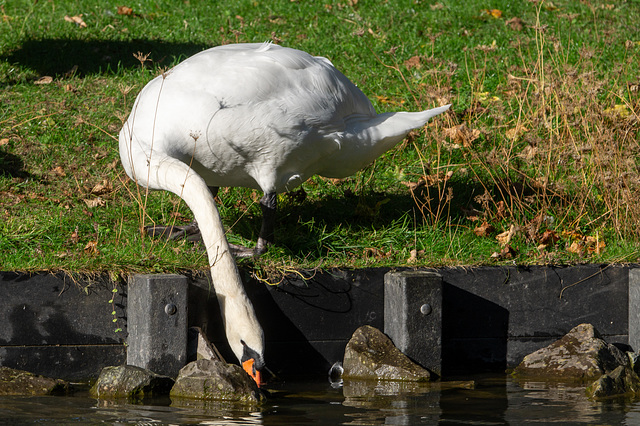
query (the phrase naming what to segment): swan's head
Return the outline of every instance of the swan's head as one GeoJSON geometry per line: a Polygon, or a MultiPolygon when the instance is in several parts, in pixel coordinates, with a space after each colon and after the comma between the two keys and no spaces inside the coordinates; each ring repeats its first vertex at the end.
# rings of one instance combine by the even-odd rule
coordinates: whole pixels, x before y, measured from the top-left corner
{"type": "Polygon", "coordinates": [[[238,297],[232,298],[228,297],[224,299],[224,308],[225,330],[229,344],[236,357],[243,367],[246,372],[255,380],[258,385],[262,384],[260,371],[265,367],[264,356],[264,340],[262,328],[258,322],[251,304],[246,297],[238,297]]]}

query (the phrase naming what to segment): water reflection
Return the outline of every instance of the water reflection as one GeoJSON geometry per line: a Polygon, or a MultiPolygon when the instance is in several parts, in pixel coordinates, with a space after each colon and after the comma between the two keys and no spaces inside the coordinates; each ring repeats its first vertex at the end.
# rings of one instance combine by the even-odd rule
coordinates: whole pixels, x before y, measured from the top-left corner
{"type": "Polygon", "coordinates": [[[582,386],[558,383],[544,383],[532,381],[517,381],[503,375],[499,376],[479,376],[470,381],[423,383],[345,381],[342,388],[333,388],[324,378],[275,383],[269,386],[270,395],[266,403],[258,408],[219,402],[182,401],[178,404],[167,399],[147,401],[139,406],[125,402],[107,403],[90,398],[85,393],[71,397],[0,397],[0,416],[4,423],[104,424],[236,424],[251,425],[320,423],[358,425],[381,424],[511,424],[534,423],[591,424],[640,424],[640,403],[622,399],[597,402],[588,399],[582,386]]]}

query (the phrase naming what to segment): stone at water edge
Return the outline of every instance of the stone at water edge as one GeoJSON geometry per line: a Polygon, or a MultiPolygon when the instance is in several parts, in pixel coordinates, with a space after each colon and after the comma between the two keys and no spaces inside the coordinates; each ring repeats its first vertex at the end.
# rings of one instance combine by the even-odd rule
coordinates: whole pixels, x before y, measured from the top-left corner
{"type": "Polygon", "coordinates": [[[360,379],[394,380],[413,381],[430,381],[429,371],[414,363],[400,351],[386,335],[376,328],[367,325],[357,329],[346,346],[343,364],[343,378],[360,379]]]}
{"type": "Polygon", "coordinates": [[[0,396],[17,395],[31,396],[42,395],[53,395],[66,394],[70,392],[70,387],[69,383],[60,379],[54,379],[38,375],[25,371],[2,366],[0,369],[0,396]]]}
{"type": "Polygon", "coordinates": [[[254,381],[240,366],[226,363],[216,360],[200,359],[189,364],[181,369],[175,384],[170,393],[174,404],[180,404],[180,399],[190,399],[211,400],[230,401],[248,404],[257,404],[263,401],[264,396],[254,381]]]}
{"type": "Polygon", "coordinates": [[[583,381],[598,379],[602,374],[612,371],[621,365],[625,367],[629,367],[629,358],[615,346],[605,342],[595,328],[590,324],[579,324],[559,340],[546,347],[526,356],[514,371],[514,375],[526,377],[531,376],[541,378],[583,381]]]}
{"type": "Polygon", "coordinates": [[[630,367],[626,367],[621,365],[608,374],[604,374],[587,388],[587,395],[594,398],[604,398],[614,396],[618,396],[626,394],[636,394],[640,393],[640,378],[630,367]]]}
{"type": "Polygon", "coordinates": [[[98,379],[94,385],[90,390],[90,394],[94,397],[101,399],[118,399],[141,400],[145,398],[168,395],[170,390],[175,381],[169,377],[160,375],[139,367],[128,365],[114,366],[103,368],[98,379]]]}

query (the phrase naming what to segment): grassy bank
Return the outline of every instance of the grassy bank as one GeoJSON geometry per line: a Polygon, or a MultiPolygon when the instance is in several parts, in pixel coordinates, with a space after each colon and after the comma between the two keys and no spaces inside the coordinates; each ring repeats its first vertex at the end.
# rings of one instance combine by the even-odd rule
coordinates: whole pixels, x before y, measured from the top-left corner
{"type": "MultiPolygon", "coordinates": [[[[0,4],[0,270],[169,271],[206,267],[206,257],[199,246],[186,242],[157,242],[140,233],[141,223],[189,223],[192,214],[177,197],[161,192],[145,195],[121,171],[115,138],[139,90],[154,76],[200,50],[224,43],[270,41],[327,57],[368,95],[379,112],[424,109],[452,102],[454,107],[355,176],[341,181],[314,177],[293,194],[281,194],[276,243],[262,259],[250,262],[258,274],[304,267],[411,265],[467,265],[510,262],[523,263],[636,262],[640,257],[640,176],[639,172],[640,56],[640,4],[636,1],[598,2],[546,1],[482,1],[316,2],[284,0],[272,2],[141,1],[122,9],[105,2],[73,1],[6,1],[0,4]]],[[[219,204],[231,242],[253,245],[261,219],[257,191],[231,187],[220,191],[219,204]]]]}

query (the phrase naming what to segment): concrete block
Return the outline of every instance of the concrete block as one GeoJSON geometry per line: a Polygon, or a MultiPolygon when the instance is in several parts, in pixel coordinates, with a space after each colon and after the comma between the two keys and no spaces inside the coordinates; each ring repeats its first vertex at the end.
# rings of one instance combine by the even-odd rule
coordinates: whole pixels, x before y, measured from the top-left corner
{"type": "Polygon", "coordinates": [[[401,351],[414,361],[438,375],[442,375],[442,304],[443,284],[442,275],[433,272],[423,271],[404,271],[400,272],[390,272],[385,275],[384,290],[384,331],[401,351]]]}
{"type": "Polygon", "coordinates": [[[129,284],[127,314],[128,339],[127,364],[145,368],[159,374],[175,377],[181,368],[187,363],[187,296],[188,282],[185,276],[170,274],[158,274],[156,275],[135,275],[129,284]]]}
{"type": "Polygon", "coordinates": [[[629,295],[628,308],[629,312],[628,327],[628,343],[635,352],[640,351],[640,268],[631,268],[629,271],[629,280],[628,287],[629,295]]]}

